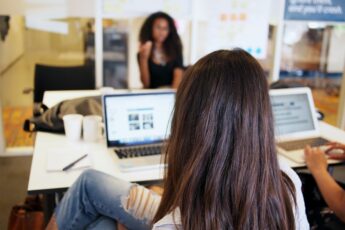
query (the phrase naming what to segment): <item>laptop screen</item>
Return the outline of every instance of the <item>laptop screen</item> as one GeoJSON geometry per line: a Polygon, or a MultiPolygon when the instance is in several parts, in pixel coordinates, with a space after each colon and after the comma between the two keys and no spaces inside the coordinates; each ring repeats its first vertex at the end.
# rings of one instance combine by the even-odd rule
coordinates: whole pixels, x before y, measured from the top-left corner
{"type": "Polygon", "coordinates": [[[106,129],[107,143],[109,147],[113,147],[128,146],[142,144],[149,144],[163,142],[170,133],[170,122],[175,100],[175,92],[160,92],[158,93],[140,93],[111,95],[105,95],[103,103],[104,109],[104,117],[106,129]]]}
{"type": "Polygon", "coordinates": [[[310,104],[307,93],[295,93],[297,94],[279,95],[270,95],[273,113],[275,126],[275,132],[277,136],[296,133],[296,132],[300,132],[311,131],[315,130],[310,104]]]}

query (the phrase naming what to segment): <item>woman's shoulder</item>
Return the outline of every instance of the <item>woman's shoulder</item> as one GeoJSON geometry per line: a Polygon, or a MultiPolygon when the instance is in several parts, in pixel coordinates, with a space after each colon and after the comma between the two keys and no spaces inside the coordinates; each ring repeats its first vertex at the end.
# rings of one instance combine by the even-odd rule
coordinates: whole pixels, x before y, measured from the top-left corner
{"type": "Polygon", "coordinates": [[[278,160],[281,171],[285,173],[291,180],[297,189],[301,187],[301,181],[299,177],[295,171],[289,166],[287,162],[283,159],[278,158],[278,160]]]}
{"type": "Polygon", "coordinates": [[[152,229],[155,230],[169,230],[178,229],[182,229],[181,218],[180,210],[181,209],[177,208],[175,210],[164,216],[164,217],[154,224],[152,229]]]}
{"type": "Polygon", "coordinates": [[[302,184],[300,179],[296,172],[292,169],[284,159],[279,159],[279,164],[281,171],[285,173],[291,180],[294,185],[295,189],[295,210],[294,208],[295,219],[296,229],[309,229],[309,224],[306,215],[304,200],[301,188],[302,184]]]}

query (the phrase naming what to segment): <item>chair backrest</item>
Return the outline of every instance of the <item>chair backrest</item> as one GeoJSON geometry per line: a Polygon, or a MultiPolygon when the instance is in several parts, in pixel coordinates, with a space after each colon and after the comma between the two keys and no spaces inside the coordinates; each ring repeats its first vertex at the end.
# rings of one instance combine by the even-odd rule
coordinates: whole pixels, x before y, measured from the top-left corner
{"type": "Polygon", "coordinates": [[[70,90],[91,89],[95,89],[95,80],[94,67],[90,65],[67,67],[48,66],[44,65],[36,64],[35,68],[34,85],[34,102],[37,103],[42,102],[43,98],[44,92],[48,90],[70,90]]]}
{"type": "Polygon", "coordinates": [[[307,86],[301,83],[302,82],[295,81],[279,80],[275,82],[272,82],[270,85],[270,89],[277,89],[288,88],[292,88],[305,87],[307,86]]]}

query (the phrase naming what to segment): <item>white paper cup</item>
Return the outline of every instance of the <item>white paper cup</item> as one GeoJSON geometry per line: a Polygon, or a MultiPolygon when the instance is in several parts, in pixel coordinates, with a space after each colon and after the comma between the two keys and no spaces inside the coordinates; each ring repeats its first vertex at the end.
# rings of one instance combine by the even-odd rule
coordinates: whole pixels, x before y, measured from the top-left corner
{"type": "Polygon", "coordinates": [[[83,139],[86,141],[90,141],[90,142],[94,141],[98,141],[102,135],[102,122],[101,124],[102,119],[101,116],[95,115],[88,115],[83,118],[83,139]]]}
{"type": "Polygon", "coordinates": [[[110,87],[102,87],[98,90],[101,92],[101,95],[111,94],[114,93],[115,89],[114,91],[114,88],[110,87]]]}
{"type": "Polygon", "coordinates": [[[83,116],[79,114],[70,114],[63,116],[64,127],[66,136],[69,140],[76,141],[80,140],[82,127],[83,116]]]}

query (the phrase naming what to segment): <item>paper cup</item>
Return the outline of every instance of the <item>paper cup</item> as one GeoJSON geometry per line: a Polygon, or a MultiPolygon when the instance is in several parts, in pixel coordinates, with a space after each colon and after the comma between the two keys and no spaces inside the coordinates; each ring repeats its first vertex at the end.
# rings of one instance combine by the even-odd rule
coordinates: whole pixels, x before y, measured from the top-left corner
{"type": "Polygon", "coordinates": [[[70,114],[63,116],[64,127],[66,136],[69,140],[76,141],[80,140],[82,127],[83,116],[79,114],[70,114]]]}
{"type": "Polygon", "coordinates": [[[83,139],[86,141],[91,141],[89,142],[98,141],[102,135],[102,123],[101,125],[102,120],[101,116],[93,115],[88,115],[90,116],[85,116],[83,119],[83,139]]]}

